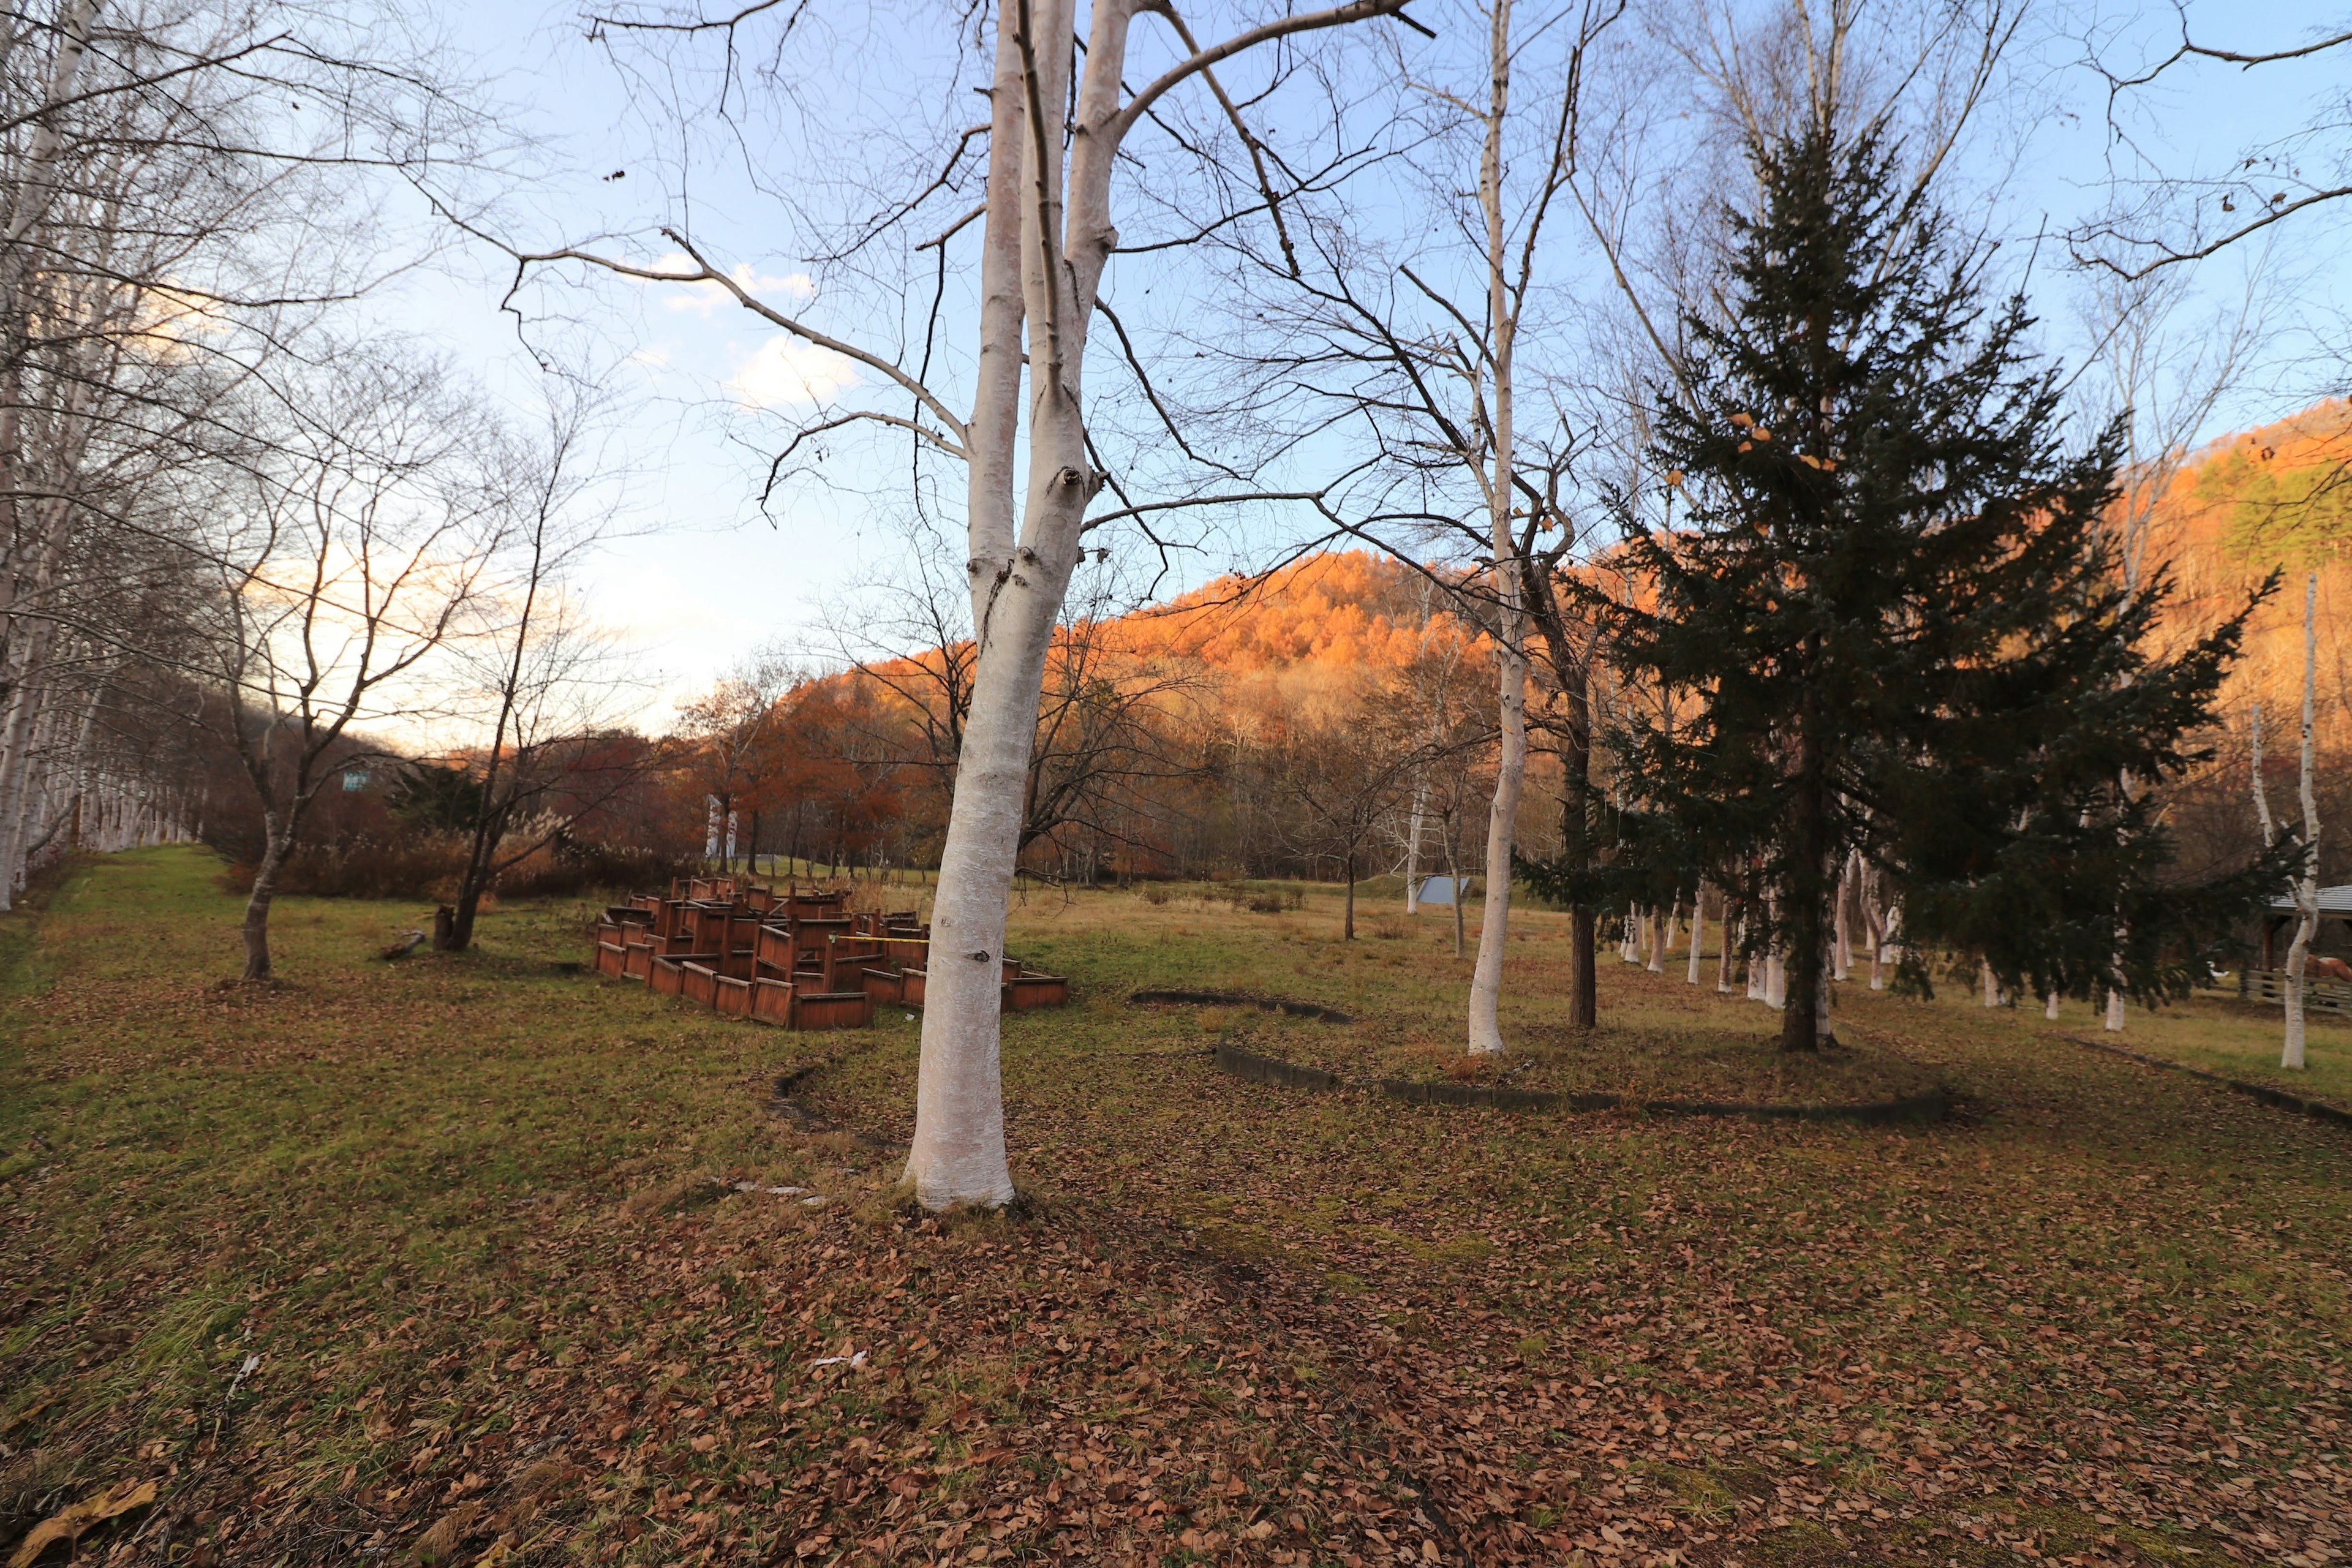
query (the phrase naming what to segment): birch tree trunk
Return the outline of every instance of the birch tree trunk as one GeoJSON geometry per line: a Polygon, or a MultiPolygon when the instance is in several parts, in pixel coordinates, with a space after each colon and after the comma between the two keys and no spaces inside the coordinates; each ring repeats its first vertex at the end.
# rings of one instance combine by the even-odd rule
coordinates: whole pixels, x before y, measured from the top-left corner
{"type": "Polygon", "coordinates": [[[1417,770],[1410,811],[1405,870],[1405,912],[1409,919],[1417,914],[1420,855],[1427,793],[1426,770],[1417,770]]]}
{"type": "Polygon", "coordinates": [[[2319,575],[2315,570],[2307,574],[2305,621],[2305,654],[2299,761],[2299,801],[2304,821],[2304,870],[2294,889],[2298,921],[2288,952],[2284,996],[2284,1034],[2281,1065],[2287,1069],[2305,1068],[2305,989],[2309,952],[2318,926],[2319,819],[2316,806],[2314,760],[2314,729],[2315,697],[2315,606],[2319,575]]]}
{"type": "Polygon", "coordinates": [[[1878,899],[1877,872],[1864,862],[1861,868],[1857,888],[1869,948],[1870,966],[1869,989],[1879,992],[1885,988],[1885,963],[1886,945],[1887,922],[1878,899]]]}
{"type": "Polygon", "coordinates": [[[1851,927],[1849,910],[1857,852],[1848,858],[1836,886],[1834,897],[1832,943],[1832,980],[1842,983],[1848,979],[1852,964],[1851,927]]]}
{"type": "Polygon", "coordinates": [[[1111,175],[1123,136],[1171,86],[1258,42],[1395,11],[1403,0],[1368,0],[1273,22],[1191,57],[1122,102],[1129,23],[1148,0],[1096,0],[1086,40],[1086,68],[1071,98],[1076,31],[1074,0],[999,0],[992,97],[991,160],[983,212],[979,369],[971,418],[964,427],[974,655],[971,694],[933,910],[913,1139],[903,1180],[923,1207],[1001,1206],[1015,1195],[1007,1163],[1001,1091],[1001,959],[1047,653],[1079,551],[1085,510],[1103,481],[1088,455],[1081,392],[1087,336],[1101,276],[1119,240],[1110,209],[1111,175]],[[1026,472],[1017,538],[1013,531],[1013,491],[1023,365],[1028,373],[1026,472]]]}
{"type": "Polygon", "coordinates": [[[1701,968],[1706,926],[1705,886],[1703,882],[1695,891],[1689,930],[1689,948],[1685,977],[1686,984],[1696,985],[1701,983],[1701,968]]]}
{"type": "Polygon", "coordinates": [[[1477,190],[1485,226],[1489,322],[1492,342],[1491,461],[1486,489],[1498,595],[1497,665],[1499,750],[1494,798],[1488,819],[1485,900],[1467,1018],[1468,1049],[1472,1055],[1499,1055],[1506,1049],[1496,1016],[1507,938],[1516,820],[1524,787],[1527,757],[1526,703],[1528,671],[1521,571],[1510,519],[1515,480],[1515,360],[1517,303],[1508,285],[1506,216],[1503,207],[1503,141],[1509,111],[1512,0],[1492,0],[1489,38],[1489,89],[1477,190]]]}

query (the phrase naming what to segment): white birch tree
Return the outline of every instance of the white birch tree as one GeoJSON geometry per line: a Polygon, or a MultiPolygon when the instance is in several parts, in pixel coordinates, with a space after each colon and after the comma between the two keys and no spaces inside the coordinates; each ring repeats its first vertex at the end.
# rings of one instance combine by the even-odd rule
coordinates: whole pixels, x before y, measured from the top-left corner
{"type": "MultiPolygon", "coordinates": [[[[1197,500],[1133,502],[1089,519],[1089,505],[1114,478],[1097,463],[1089,437],[1086,369],[1106,270],[1120,247],[1116,180],[1130,138],[1178,90],[1197,83],[1225,105],[1215,68],[1275,42],[1401,12],[1406,0],[1363,0],[1276,17],[1202,47],[1177,6],[1138,0],[1093,0],[1081,40],[1076,0],[999,0],[993,10],[988,121],[956,144],[983,141],[988,152],[983,202],[940,238],[980,223],[971,386],[962,404],[890,353],[830,331],[761,296],[676,225],[665,230],[685,265],[647,267],[580,247],[521,254],[523,267],[573,259],[655,282],[715,286],[785,335],[849,361],[909,400],[911,413],[864,406],[814,419],[786,443],[780,462],[808,438],[864,421],[891,426],[961,462],[973,635],[971,699],[935,899],[915,1126],[903,1183],[923,1207],[1001,1206],[1013,1198],[1002,1110],[999,999],[1003,936],[1045,666],[1055,626],[1087,528],[1197,500]],[[1165,25],[1180,47],[1165,68],[1142,77],[1132,29],[1139,20],[1165,25]]],[[[688,34],[724,28],[731,49],[735,24],[687,17],[629,24],[688,34]]]]}

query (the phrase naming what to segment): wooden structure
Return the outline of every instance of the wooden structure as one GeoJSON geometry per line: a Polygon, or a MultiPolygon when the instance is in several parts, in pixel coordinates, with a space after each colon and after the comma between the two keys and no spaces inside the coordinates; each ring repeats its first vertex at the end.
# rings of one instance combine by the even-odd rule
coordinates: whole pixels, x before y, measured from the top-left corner
{"type": "MultiPolygon", "coordinates": [[[[2240,973],[2239,994],[2245,1000],[2284,1005],[2286,992],[2285,956],[2298,915],[2292,897],[2273,899],[2264,918],[2261,934],[2261,964],[2245,966],[2240,973]]],[[[2319,922],[2312,951],[2315,956],[2324,951],[2341,954],[2352,948],[2352,884],[2319,889],[2318,900],[2319,922]]],[[[2304,1000],[2306,1012],[2352,1017],[2352,984],[2307,975],[2304,1000]]]]}
{"type": "MultiPolygon", "coordinates": [[[[798,1030],[865,1026],[877,1005],[922,1006],[929,932],[913,914],[847,910],[845,890],[763,888],[730,878],[693,878],[675,881],[667,895],[645,894],[608,908],[595,924],[593,965],[598,974],[643,982],[656,994],[679,996],[728,1016],[798,1030]]],[[[1069,996],[1067,977],[1040,973],[1008,957],[1003,961],[1001,1000],[1006,1012],[1066,1005],[1069,996]]]]}

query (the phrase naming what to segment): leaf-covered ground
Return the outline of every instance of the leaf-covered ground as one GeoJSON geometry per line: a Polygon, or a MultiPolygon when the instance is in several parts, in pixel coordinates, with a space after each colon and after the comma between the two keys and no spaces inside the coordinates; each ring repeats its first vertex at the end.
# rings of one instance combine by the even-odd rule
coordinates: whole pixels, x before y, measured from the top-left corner
{"type": "MultiPolygon", "coordinates": [[[[1838,1098],[1863,1060],[1953,1094],[1955,1120],[1911,1129],[1449,1110],[1237,1082],[1203,1055],[1220,1031],[1297,1059],[1437,1062],[1467,984],[1444,919],[1368,918],[1365,941],[1338,943],[1332,898],[1268,915],[1150,906],[1125,895],[1032,898],[1016,914],[1014,951],[1076,980],[1078,1005],[1007,1022],[1007,1103],[1026,1213],[939,1224],[879,1208],[910,1114],[916,1025],[895,1010],[870,1032],[799,1037],[723,1021],[548,963],[578,954],[578,909],[501,911],[473,956],[370,959],[416,909],[290,900],[279,911],[280,988],[233,988],[235,907],[199,853],[167,849],[94,863],[41,916],[0,928],[0,1542],[79,1503],[156,1496],[81,1525],[84,1560],[131,1563],[965,1563],[1086,1556],[1160,1563],[1921,1563],[2328,1562],[2344,1550],[2346,1213],[2352,1133],[2078,1047],[2013,1014],[1844,993],[1849,1058],[1791,1068],[1769,1057],[1766,1010],[1604,961],[1601,1036],[1555,1038],[1564,962],[1559,921],[1536,915],[1515,943],[1507,1030],[1585,1077],[1654,1092],[1838,1098]],[[1355,1025],[1125,1004],[1141,984],[1285,994],[1347,1009],[1355,1025]]],[[[2262,1039],[2276,1018],[2210,1003],[2189,1009],[2201,1037],[2262,1039]]],[[[2314,1035],[2324,1068],[2352,1052],[2334,1026],[2314,1035]]]]}

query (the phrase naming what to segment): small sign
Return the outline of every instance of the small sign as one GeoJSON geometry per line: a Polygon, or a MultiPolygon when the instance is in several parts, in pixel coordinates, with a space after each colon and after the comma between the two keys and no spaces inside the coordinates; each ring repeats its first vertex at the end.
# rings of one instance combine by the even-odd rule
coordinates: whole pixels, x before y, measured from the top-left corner
{"type": "Polygon", "coordinates": [[[1424,880],[1416,896],[1417,902],[1436,905],[1452,906],[1456,900],[1454,879],[1449,877],[1431,877],[1424,880]]]}
{"type": "Polygon", "coordinates": [[[356,792],[363,790],[370,782],[371,774],[368,770],[362,768],[351,768],[342,773],[342,789],[346,792],[356,792]]]}

